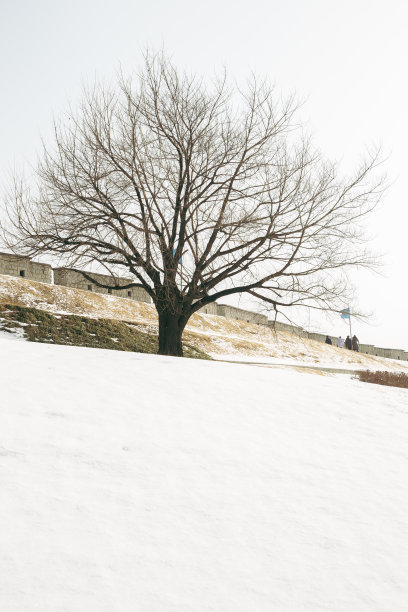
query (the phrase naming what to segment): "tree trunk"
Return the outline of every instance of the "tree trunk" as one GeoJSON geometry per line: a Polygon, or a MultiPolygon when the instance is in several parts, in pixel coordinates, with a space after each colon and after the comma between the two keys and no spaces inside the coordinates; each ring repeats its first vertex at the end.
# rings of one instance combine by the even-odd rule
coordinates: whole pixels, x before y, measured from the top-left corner
{"type": "Polygon", "coordinates": [[[158,354],[183,357],[182,339],[182,335],[186,322],[183,317],[178,314],[171,313],[167,311],[159,313],[159,347],[158,354]]]}

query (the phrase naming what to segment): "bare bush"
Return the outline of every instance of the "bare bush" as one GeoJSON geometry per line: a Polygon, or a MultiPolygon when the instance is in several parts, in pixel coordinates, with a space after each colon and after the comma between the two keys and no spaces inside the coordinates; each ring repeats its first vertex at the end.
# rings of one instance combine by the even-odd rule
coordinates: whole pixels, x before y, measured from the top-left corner
{"type": "Polygon", "coordinates": [[[408,388],[408,374],[401,372],[377,371],[371,371],[367,370],[365,371],[360,371],[357,373],[357,377],[360,381],[365,382],[373,383],[381,385],[392,386],[397,387],[408,388]]]}

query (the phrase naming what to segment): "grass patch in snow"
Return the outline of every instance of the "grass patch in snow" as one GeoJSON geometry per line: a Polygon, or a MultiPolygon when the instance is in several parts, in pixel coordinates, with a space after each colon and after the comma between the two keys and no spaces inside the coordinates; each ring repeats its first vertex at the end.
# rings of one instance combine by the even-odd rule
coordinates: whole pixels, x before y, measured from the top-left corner
{"type": "MultiPolygon", "coordinates": [[[[50,343],[54,344],[80,346],[143,353],[157,353],[158,347],[158,339],[156,334],[141,331],[132,324],[116,320],[91,318],[83,316],[62,314],[56,315],[34,308],[28,308],[12,304],[0,304],[0,330],[12,333],[22,329],[25,338],[31,342],[50,343]]],[[[185,357],[204,359],[211,359],[208,355],[198,348],[185,343],[183,347],[185,357]]]]}

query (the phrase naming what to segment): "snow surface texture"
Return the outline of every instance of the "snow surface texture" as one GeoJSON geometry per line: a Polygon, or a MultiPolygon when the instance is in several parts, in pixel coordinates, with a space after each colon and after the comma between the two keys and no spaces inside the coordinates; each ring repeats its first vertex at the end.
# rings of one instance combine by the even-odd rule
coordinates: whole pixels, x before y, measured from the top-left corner
{"type": "Polygon", "coordinates": [[[5,612],[214,612],[401,612],[408,609],[408,499],[407,390],[360,383],[346,375],[339,376],[91,349],[7,341],[0,339],[1,379],[0,441],[1,485],[0,611],[5,612]]]}
{"type": "MultiPolygon", "coordinates": [[[[184,341],[193,345],[215,358],[240,361],[261,361],[267,363],[301,364],[355,370],[359,369],[408,371],[408,363],[353,352],[283,332],[275,333],[266,327],[213,315],[204,315],[196,314],[191,318],[183,336],[184,341]]],[[[153,305],[108,295],[103,295],[61,286],[56,286],[8,276],[0,275],[0,303],[11,303],[56,313],[74,314],[98,318],[112,318],[137,324],[143,332],[157,333],[157,315],[153,305]]]]}

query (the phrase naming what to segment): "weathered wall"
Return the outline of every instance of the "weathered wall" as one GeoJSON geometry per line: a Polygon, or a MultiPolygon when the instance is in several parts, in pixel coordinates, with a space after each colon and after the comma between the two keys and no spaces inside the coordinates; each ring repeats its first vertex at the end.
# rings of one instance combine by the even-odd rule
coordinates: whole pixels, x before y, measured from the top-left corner
{"type": "Polygon", "coordinates": [[[276,331],[282,331],[286,332],[291,333],[300,337],[308,337],[308,334],[303,328],[289,324],[276,321],[268,321],[267,326],[276,331]]]}
{"type": "Polygon", "coordinates": [[[320,342],[324,343],[326,339],[326,335],[324,334],[312,332],[308,332],[307,337],[310,339],[320,342]]]}
{"type": "Polygon", "coordinates": [[[208,314],[217,315],[218,313],[218,305],[216,302],[212,302],[201,308],[198,312],[200,314],[208,314]]]}
{"type": "Polygon", "coordinates": [[[367,354],[374,355],[375,355],[375,352],[376,348],[374,345],[366,344],[359,344],[360,352],[367,354]]]}
{"type": "Polygon", "coordinates": [[[361,353],[369,354],[374,356],[387,357],[390,355],[386,353],[391,350],[395,352],[395,357],[390,358],[401,359],[401,355],[404,351],[397,349],[386,349],[372,345],[366,344],[360,344],[359,348],[361,353]]]}
{"type": "MultiPolygon", "coordinates": [[[[80,273],[68,268],[56,268],[54,271],[54,282],[55,284],[103,294],[111,294],[117,297],[121,297],[135,300],[150,303],[151,299],[147,292],[142,288],[134,287],[123,289],[108,289],[100,287],[88,280],[80,273]]],[[[112,278],[112,276],[88,272],[95,280],[108,285],[127,285],[133,281],[125,278],[112,278]]]]}
{"type": "Polygon", "coordinates": [[[49,284],[52,282],[52,269],[50,265],[32,261],[29,257],[27,257],[5,253],[0,253],[0,274],[15,276],[49,284]]]}
{"type": "Polygon", "coordinates": [[[364,344],[360,344],[360,352],[367,354],[374,355],[372,356],[386,357],[396,359],[401,359],[401,355],[404,351],[397,349],[387,349],[379,347],[372,345],[364,344]],[[391,357],[391,351],[395,356],[391,357]]]}
{"type": "Polygon", "coordinates": [[[235,319],[257,324],[261,324],[266,325],[268,321],[267,316],[257,313],[256,313],[242,309],[236,307],[223,304],[217,304],[217,313],[219,316],[223,316],[230,319],[235,319]]]}
{"type": "Polygon", "coordinates": [[[385,348],[383,350],[384,352],[384,356],[391,359],[407,359],[405,351],[404,351],[397,349],[391,349],[385,348]]]}

